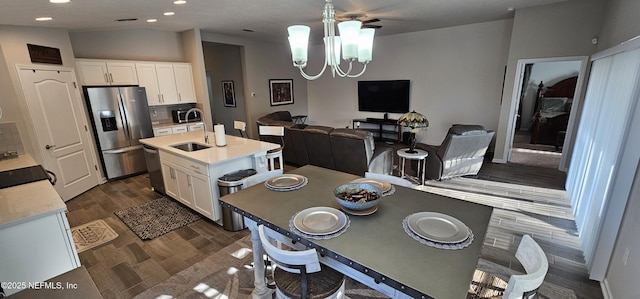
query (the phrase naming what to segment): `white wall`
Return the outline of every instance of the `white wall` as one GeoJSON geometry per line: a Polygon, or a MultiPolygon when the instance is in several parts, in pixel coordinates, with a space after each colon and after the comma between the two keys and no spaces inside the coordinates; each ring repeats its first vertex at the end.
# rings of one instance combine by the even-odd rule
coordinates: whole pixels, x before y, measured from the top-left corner
{"type": "MultiPolygon", "coordinates": [[[[417,136],[418,143],[440,144],[450,126],[455,123],[480,124],[491,130],[497,129],[503,77],[511,32],[512,20],[497,21],[391,36],[377,37],[374,42],[373,59],[362,77],[350,79],[335,79],[326,73],[322,78],[308,83],[310,123],[339,127],[350,126],[353,118],[371,117],[382,118],[384,113],[359,112],[357,101],[357,80],[411,79],[410,108],[425,115],[430,123],[429,128],[420,130],[417,136]]],[[[318,60],[322,59],[322,49],[317,47],[308,54],[312,61],[308,67],[310,73],[316,74],[320,68],[318,60]]],[[[389,118],[397,118],[402,114],[390,114],[389,118]]],[[[356,66],[356,70],[360,71],[360,66],[356,66]]]]}
{"type": "Polygon", "coordinates": [[[212,93],[209,94],[211,109],[214,122],[224,124],[227,134],[237,135],[238,134],[233,128],[233,121],[238,120],[245,121],[246,101],[247,97],[244,91],[244,80],[242,71],[241,56],[242,51],[241,46],[204,42],[203,46],[206,70],[212,81],[212,93]],[[227,107],[224,102],[223,95],[222,81],[229,81],[233,81],[235,99],[236,107],[227,107]]]}
{"type": "Polygon", "coordinates": [[[519,59],[543,58],[550,57],[588,56],[595,52],[597,47],[591,43],[592,38],[597,37],[600,31],[605,1],[597,0],[571,0],[564,2],[518,10],[516,11],[508,57],[508,63],[498,129],[496,135],[496,147],[494,161],[499,162],[506,162],[507,154],[511,140],[510,135],[514,128],[508,124],[515,115],[517,103],[513,99],[513,95],[517,64],[519,59]]]}
{"type": "Polygon", "coordinates": [[[224,36],[206,32],[202,32],[202,41],[243,46],[242,61],[242,68],[245,75],[244,88],[247,121],[247,133],[253,138],[257,138],[257,129],[255,123],[256,119],[271,112],[282,110],[288,110],[293,115],[301,114],[308,115],[307,96],[307,81],[301,78],[296,69],[292,67],[289,46],[284,42],[280,44],[274,44],[252,41],[234,37],[224,36]],[[293,79],[294,104],[277,106],[270,106],[269,87],[269,79],[293,79]],[[256,97],[249,96],[255,91],[256,97]]]}
{"type": "Polygon", "coordinates": [[[638,18],[638,12],[640,12],[640,1],[636,0],[606,0],[606,12],[604,16],[604,20],[600,36],[599,50],[603,50],[623,42],[640,35],[640,21],[638,18]]]}
{"type": "Polygon", "coordinates": [[[71,32],[69,34],[73,48],[74,53],[76,58],[111,59],[139,60],[181,62],[185,61],[180,33],[165,31],[146,29],[119,29],[115,30],[71,32]]]}

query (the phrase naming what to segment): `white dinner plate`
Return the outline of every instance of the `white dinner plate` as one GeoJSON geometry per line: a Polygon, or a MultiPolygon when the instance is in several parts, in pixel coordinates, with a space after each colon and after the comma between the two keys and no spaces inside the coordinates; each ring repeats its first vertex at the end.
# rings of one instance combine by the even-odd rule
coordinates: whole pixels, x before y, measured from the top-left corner
{"type": "Polygon", "coordinates": [[[326,235],[338,232],[341,229],[347,225],[347,216],[342,212],[334,208],[328,207],[312,207],[299,212],[293,219],[295,228],[296,228],[302,232],[311,235],[326,235]]]}
{"type": "Polygon", "coordinates": [[[368,178],[360,178],[355,180],[351,181],[351,183],[365,183],[373,186],[379,189],[380,189],[383,194],[388,192],[390,191],[392,187],[390,183],[386,181],[378,179],[368,178]]]}
{"type": "Polygon", "coordinates": [[[269,179],[265,182],[266,185],[273,188],[294,188],[303,184],[306,178],[303,176],[295,174],[284,174],[282,175],[276,176],[269,179]]]}
{"type": "Polygon", "coordinates": [[[407,222],[409,229],[421,237],[434,242],[443,243],[458,243],[466,240],[469,236],[469,231],[466,225],[459,220],[451,216],[445,214],[433,212],[421,212],[410,215],[408,218],[407,222]]]}

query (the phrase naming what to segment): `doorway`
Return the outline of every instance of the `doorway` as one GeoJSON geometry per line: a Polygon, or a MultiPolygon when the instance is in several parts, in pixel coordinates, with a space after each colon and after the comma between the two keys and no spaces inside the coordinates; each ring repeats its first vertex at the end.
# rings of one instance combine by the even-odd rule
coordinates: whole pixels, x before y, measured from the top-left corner
{"type": "Polygon", "coordinates": [[[514,124],[511,134],[511,143],[508,161],[510,163],[546,168],[564,171],[568,168],[567,154],[570,150],[572,137],[575,132],[574,126],[577,126],[576,116],[579,112],[580,82],[584,76],[586,57],[569,57],[565,58],[527,59],[518,61],[518,67],[516,85],[518,89],[517,97],[513,100],[517,103],[516,113],[513,118],[514,124]]]}
{"type": "Polygon", "coordinates": [[[238,130],[234,130],[234,121],[247,121],[246,112],[243,71],[242,64],[242,46],[209,42],[203,42],[203,53],[205,64],[206,77],[213,124],[223,124],[225,127],[226,134],[239,136],[238,130]]]}

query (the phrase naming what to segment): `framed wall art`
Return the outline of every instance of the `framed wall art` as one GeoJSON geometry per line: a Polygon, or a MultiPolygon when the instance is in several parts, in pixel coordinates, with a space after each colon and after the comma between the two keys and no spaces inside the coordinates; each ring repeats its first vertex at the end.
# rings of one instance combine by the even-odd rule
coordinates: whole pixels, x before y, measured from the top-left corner
{"type": "Polygon", "coordinates": [[[294,103],[293,94],[293,79],[269,79],[270,93],[270,100],[271,106],[281,105],[292,104],[294,103]]]}
{"type": "Polygon", "coordinates": [[[224,106],[227,107],[236,107],[236,101],[235,97],[234,84],[232,80],[227,80],[229,81],[222,81],[223,96],[224,106]]]}

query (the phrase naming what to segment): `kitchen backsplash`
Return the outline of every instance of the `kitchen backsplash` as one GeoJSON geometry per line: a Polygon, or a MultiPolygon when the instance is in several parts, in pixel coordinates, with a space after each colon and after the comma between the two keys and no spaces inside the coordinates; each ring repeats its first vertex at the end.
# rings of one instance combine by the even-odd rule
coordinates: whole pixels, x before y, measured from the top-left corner
{"type": "Polygon", "coordinates": [[[17,126],[15,122],[8,122],[4,123],[0,123],[0,155],[9,152],[16,152],[20,155],[25,154],[24,149],[17,126]]]}

